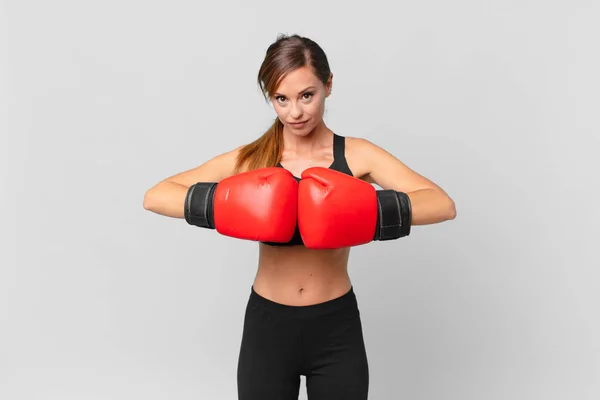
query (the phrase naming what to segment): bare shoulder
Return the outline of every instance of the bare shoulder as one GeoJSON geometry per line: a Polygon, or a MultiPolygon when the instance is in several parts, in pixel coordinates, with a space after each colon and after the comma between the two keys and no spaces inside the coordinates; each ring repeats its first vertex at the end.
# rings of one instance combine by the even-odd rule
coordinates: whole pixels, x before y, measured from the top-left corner
{"type": "Polygon", "coordinates": [[[385,189],[392,189],[406,193],[422,189],[431,189],[442,190],[439,186],[432,181],[412,169],[402,161],[390,152],[366,139],[360,138],[348,138],[346,147],[348,163],[351,169],[356,168],[355,176],[359,177],[367,182],[374,183],[385,189]]]}
{"type": "Polygon", "coordinates": [[[382,152],[386,150],[365,138],[357,137],[346,137],[346,149],[357,153],[363,156],[371,157],[376,156],[378,152],[382,152]]]}
{"type": "Polygon", "coordinates": [[[239,153],[243,146],[240,146],[229,151],[217,155],[208,160],[196,167],[169,177],[164,180],[174,182],[188,187],[198,182],[217,182],[235,174],[235,167],[239,153]]]}
{"type": "Polygon", "coordinates": [[[377,153],[383,150],[378,146],[364,138],[347,136],[345,142],[345,153],[347,162],[354,175],[359,178],[371,183],[374,183],[370,175],[372,160],[377,157],[377,153]]]}

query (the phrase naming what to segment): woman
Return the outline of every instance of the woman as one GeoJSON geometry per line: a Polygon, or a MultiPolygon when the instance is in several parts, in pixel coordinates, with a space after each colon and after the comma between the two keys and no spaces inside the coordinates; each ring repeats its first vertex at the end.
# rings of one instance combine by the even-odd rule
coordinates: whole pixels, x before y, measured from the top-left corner
{"type": "MultiPolygon", "coordinates": [[[[238,393],[241,400],[298,399],[301,374],[306,376],[307,393],[310,400],[367,399],[369,374],[357,301],[347,271],[350,246],[387,238],[370,231],[357,240],[351,235],[370,229],[338,229],[345,221],[323,224],[334,210],[352,210],[352,223],[378,220],[379,227],[385,225],[381,220],[383,212],[371,204],[373,183],[405,200],[402,208],[398,205],[396,227],[403,225],[404,232],[388,238],[393,239],[408,235],[405,225],[421,225],[437,223],[455,218],[456,213],[453,201],[439,186],[413,171],[388,152],[364,139],[336,135],[323,121],[325,99],[331,94],[332,76],[324,50],[308,38],[281,35],[268,49],[257,79],[266,99],[272,102],[278,117],[269,130],[254,142],[215,157],[194,169],[172,176],[157,184],[146,193],[144,203],[146,209],[169,217],[184,218],[191,224],[215,229],[226,235],[259,241],[258,267],[246,311],[238,367],[238,393]],[[316,218],[325,201],[333,197],[323,193],[319,199],[309,198],[318,191],[292,184],[307,185],[311,178],[313,183],[321,180],[338,179],[337,187],[346,192],[316,218]],[[249,188],[257,180],[247,178],[248,174],[262,174],[272,179],[272,184],[249,188]],[[270,190],[249,196],[243,195],[232,201],[241,186],[245,190],[270,190]],[[257,206],[262,206],[261,220],[245,220],[257,206]],[[364,192],[367,205],[361,204],[359,192],[364,192]],[[194,223],[194,215],[203,221],[194,223]]],[[[382,201],[378,190],[377,201],[382,201]]]]}

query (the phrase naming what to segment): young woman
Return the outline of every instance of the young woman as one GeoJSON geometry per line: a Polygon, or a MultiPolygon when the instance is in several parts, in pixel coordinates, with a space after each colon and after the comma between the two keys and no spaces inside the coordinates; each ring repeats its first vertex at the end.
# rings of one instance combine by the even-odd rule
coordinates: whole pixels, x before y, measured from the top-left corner
{"type": "Polygon", "coordinates": [[[350,247],[374,240],[398,239],[409,234],[410,226],[432,224],[454,219],[456,215],[454,202],[439,186],[412,170],[391,154],[367,140],[336,135],[323,121],[325,100],[331,93],[333,77],[325,54],[318,44],[305,37],[281,35],[268,49],[258,75],[258,82],[266,99],[272,103],[277,115],[274,124],[256,141],[212,158],[198,167],[167,178],[147,191],[143,202],[146,209],[162,215],[185,219],[189,224],[214,229],[225,235],[259,242],[258,270],[247,303],[238,367],[238,391],[240,400],[297,400],[301,375],[306,376],[307,393],[310,400],[368,399],[369,371],[357,301],[347,270],[350,247]],[[372,182],[383,188],[376,192],[372,182]]]}

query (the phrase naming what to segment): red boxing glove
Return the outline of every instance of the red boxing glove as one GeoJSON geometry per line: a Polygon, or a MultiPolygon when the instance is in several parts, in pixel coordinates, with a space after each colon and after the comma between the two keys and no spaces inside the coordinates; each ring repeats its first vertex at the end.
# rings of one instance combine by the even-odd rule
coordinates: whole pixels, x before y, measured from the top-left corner
{"type": "Polygon", "coordinates": [[[298,183],[290,172],[282,168],[272,167],[244,172],[224,179],[217,183],[213,182],[209,183],[200,182],[189,188],[184,207],[185,219],[189,224],[216,230],[224,235],[247,240],[277,242],[288,242],[292,237],[296,228],[298,183]]]}
{"type": "Polygon", "coordinates": [[[298,225],[304,243],[307,248],[320,249],[329,249],[360,245],[373,241],[375,236],[378,218],[378,200],[375,188],[370,184],[359,179],[335,170],[319,167],[313,167],[303,171],[298,189],[298,225]]]}

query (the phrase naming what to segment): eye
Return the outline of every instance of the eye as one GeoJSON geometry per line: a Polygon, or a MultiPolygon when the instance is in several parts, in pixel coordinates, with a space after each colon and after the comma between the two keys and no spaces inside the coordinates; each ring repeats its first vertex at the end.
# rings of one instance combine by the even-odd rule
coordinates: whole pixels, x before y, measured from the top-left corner
{"type": "Polygon", "coordinates": [[[307,92],[303,94],[303,97],[308,95],[309,97],[307,98],[312,98],[314,95],[315,94],[311,92],[307,92]]]}
{"type": "Polygon", "coordinates": [[[279,99],[285,99],[285,97],[283,96],[276,96],[275,99],[276,101],[281,103],[282,101],[279,99]]]}

